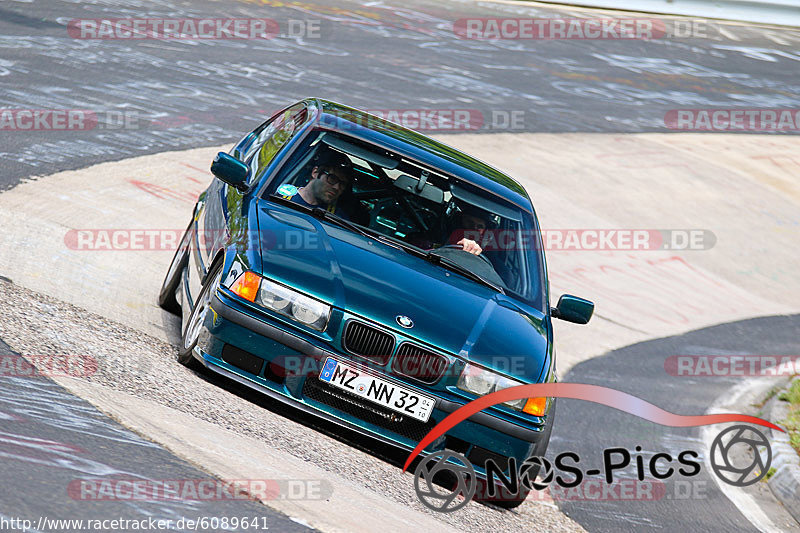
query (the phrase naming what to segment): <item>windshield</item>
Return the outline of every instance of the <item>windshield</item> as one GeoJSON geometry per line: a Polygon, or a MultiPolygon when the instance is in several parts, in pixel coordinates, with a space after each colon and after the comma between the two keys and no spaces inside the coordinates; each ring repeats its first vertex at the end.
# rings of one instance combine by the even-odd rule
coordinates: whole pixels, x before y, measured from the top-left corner
{"type": "Polygon", "coordinates": [[[276,196],[305,207],[319,207],[368,231],[386,236],[445,268],[450,268],[474,280],[478,279],[543,311],[544,301],[539,234],[532,215],[497,196],[455,178],[421,166],[399,155],[334,132],[313,130],[266,190],[265,197],[276,196]]]}

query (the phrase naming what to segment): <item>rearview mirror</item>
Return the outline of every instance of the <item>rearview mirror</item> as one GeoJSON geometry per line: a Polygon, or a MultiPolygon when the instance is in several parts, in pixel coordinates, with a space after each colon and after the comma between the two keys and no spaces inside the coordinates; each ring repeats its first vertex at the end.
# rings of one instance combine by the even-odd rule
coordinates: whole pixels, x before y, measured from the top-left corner
{"type": "Polygon", "coordinates": [[[224,152],[219,152],[212,163],[211,168],[213,175],[222,181],[234,187],[238,190],[243,191],[247,189],[247,179],[249,175],[249,169],[247,165],[235,158],[224,152]]]}
{"type": "Polygon", "coordinates": [[[565,294],[560,297],[556,308],[551,308],[551,314],[554,318],[558,318],[570,322],[581,324],[587,324],[593,315],[594,307],[594,303],[588,300],[571,295],[565,294]]]}
{"type": "Polygon", "coordinates": [[[427,182],[427,178],[422,180],[404,174],[397,177],[394,183],[395,186],[409,192],[435,203],[440,204],[444,202],[444,191],[441,189],[427,182]]]}

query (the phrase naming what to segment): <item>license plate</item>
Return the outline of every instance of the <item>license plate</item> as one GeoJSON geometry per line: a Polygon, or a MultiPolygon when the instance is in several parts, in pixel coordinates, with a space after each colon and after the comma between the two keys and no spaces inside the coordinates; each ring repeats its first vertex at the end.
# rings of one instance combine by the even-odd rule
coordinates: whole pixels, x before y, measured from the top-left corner
{"type": "Polygon", "coordinates": [[[435,399],[394,384],[360,370],[355,367],[328,357],[319,376],[319,379],[339,388],[355,394],[365,399],[426,423],[429,419],[435,403],[435,399]]]}

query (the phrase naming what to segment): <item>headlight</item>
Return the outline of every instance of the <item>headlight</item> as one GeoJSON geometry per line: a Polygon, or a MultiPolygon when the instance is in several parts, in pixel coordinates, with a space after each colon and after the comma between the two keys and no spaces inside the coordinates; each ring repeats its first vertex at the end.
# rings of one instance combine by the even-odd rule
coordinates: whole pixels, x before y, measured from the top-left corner
{"type": "Polygon", "coordinates": [[[289,311],[289,307],[292,303],[294,292],[287,288],[262,279],[256,300],[255,302],[279,312],[284,312],[289,311]]]}
{"type": "Polygon", "coordinates": [[[330,316],[331,306],[287,287],[258,276],[251,272],[245,272],[230,286],[233,292],[257,304],[270,309],[319,331],[323,331],[327,325],[330,316]],[[258,286],[257,292],[253,289],[258,286]]]}
{"type": "MultiPolygon", "coordinates": [[[[522,382],[510,379],[490,371],[482,369],[474,365],[466,364],[457,384],[458,388],[481,396],[511,387],[522,385],[522,382]]],[[[505,403],[503,404],[518,410],[527,412],[531,414],[535,413],[525,409],[527,403],[534,399],[523,398],[505,403]]]]}
{"type": "Polygon", "coordinates": [[[493,391],[495,386],[498,375],[484,370],[473,365],[467,364],[464,369],[459,379],[457,386],[462,389],[478,395],[484,395],[493,391]]]}
{"type": "Polygon", "coordinates": [[[297,320],[310,325],[318,322],[324,318],[327,323],[327,317],[330,307],[320,302],[306,299],[305,301],[296,301],[292,303],[292,313],[297,320]]]}
{"type": "MultiPolygon", "coordinates": [[[[496,386],[495,390],[497,391],[516,386],[524,384],[518,381],[513,380],[503,377],[499,377],[496,386]]],[[[526,402],[526,398],[520,399],[508,402],[503,403],[518,410],[522,410],[526,402]]]]}
{"type": "Polygon", "coordinates": [[[279,313],[289,317],[320,331],[324,330],[329,318],[331,307],[324,303],[266,279],[262,278],[257,298],[255,303],[272,309],[279,313]]]}

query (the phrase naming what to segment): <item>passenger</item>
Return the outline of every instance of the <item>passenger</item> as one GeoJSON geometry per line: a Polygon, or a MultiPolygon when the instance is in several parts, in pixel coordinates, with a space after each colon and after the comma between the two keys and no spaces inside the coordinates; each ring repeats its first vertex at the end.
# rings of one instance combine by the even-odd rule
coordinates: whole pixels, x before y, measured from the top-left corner
{"type": "Polygon", "coordinates": [[[305,186],[298,188],[288,185],[281,186],[278,190],[278,194],[294,202],[307,207],[320,207],[342,218],[350,220],[350,210],[338,203],[342,194],[350,189],[352,182],[352,164],[348,157],[341,153],[333,150],[327,150],[317,157],[308,182],[305,186]]]}

